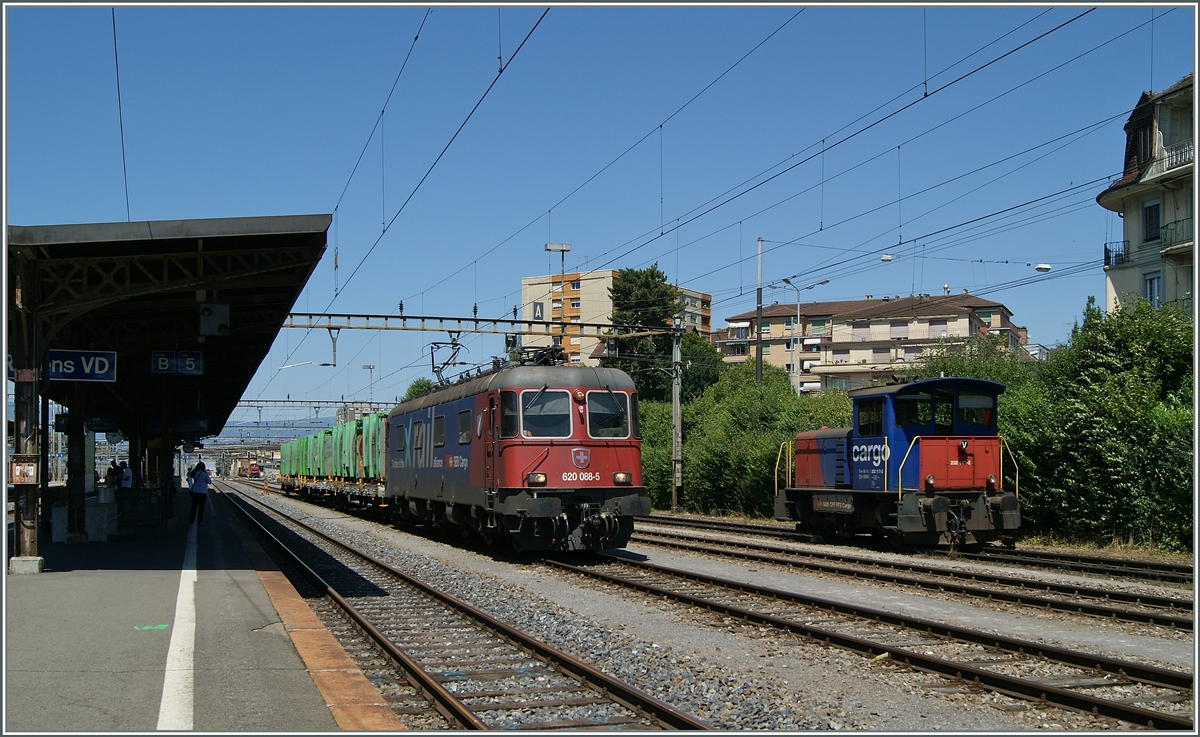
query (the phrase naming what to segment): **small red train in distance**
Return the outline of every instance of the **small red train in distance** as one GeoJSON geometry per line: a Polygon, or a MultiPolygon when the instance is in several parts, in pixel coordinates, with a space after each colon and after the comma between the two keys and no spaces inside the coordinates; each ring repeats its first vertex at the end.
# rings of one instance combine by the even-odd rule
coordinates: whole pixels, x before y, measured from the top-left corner
{"type": "Polygon", "coordinates": [[[261,475],[261,467],[255,462],[253,462],[248,465],[247,471],[248,477],[253,478],[259,478],[261,475]]]}
{"type": "Polygon", "coordinates": [[[824,429],[795,436],[795,481],[776,493],[775,518],[797,521],[797,529],[819,537],[868,532],[900,544],[973,546],[997,539],[1010,546],[1021,521],[1016,489],[1004,489],[1003,439],[997,434],[996,399],[1004,390],[1004,384],[971,378],[939,378],[849,391],[853,406],[853,427],[846,429],[824,429]]]}

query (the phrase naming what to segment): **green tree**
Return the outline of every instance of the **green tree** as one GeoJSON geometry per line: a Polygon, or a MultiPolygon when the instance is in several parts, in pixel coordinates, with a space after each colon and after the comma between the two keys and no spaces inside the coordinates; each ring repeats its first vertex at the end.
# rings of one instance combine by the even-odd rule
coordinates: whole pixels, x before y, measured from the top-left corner
{"type": "Polygon", "coordinates": [[[1192,323],[1189,313],[1171,304],[1156,308],[1141,300],[1105,314],[1089,299],[1082,324],[1076,324],[1068,344],[1053,354],[1032,380],[1001,405],[1001,432],[1007,436],[1021,469],[1022,515],[1027,530],[1083,541],[1104,542],[1118,540],[1181,550],[1192,548],[1193,500],[1192,323]]]}
{"type": "Polygon", "coordinates": [[[678,288],[668,283],[666,277],[657,264],[645,269],[626,268],[619,270],[609,290],[613,306],[612,323],[616,325],[628,325],[650,330],[664,330],[662,334],[632,338],[617,337],[610,341],[609,356],[602,361],[602,366],[621,369],[632,377],[643,399],[661,401],[670,399],[670,378],[665,369],[670,368],[671,338],[668,329],[674,315],[684,308],[678,288]]]}
{"type": "Polygon", "coordinates": [[[402,397],[401,402],[405,402],[425,395],[431,392],[434,388],[434,384],[430,379],[422,377],[411,382],[404,396],[402,397]]]}
{"type": "Polygon", "coordinates": [[[681,382],[681,401],[687,402],[701,395],[710,386],[716,383],[727,365],[723,360],[721,352],[698,333],[693,331],[685,331],[681,340],[681,359],[683,363],[683,370],[681,382]]]}

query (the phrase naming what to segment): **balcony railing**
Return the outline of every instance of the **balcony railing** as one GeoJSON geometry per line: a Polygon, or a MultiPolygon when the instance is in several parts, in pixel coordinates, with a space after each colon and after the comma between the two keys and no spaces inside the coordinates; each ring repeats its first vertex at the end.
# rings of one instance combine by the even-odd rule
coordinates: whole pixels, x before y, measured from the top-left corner
{"type": "Polygon", "coordinates": [[[1104,266],[1114,266],[1129,263],[1130,259],[1129,248],[1129,240],[1104,243],[1104,266]]]}
{"type": "Polygon", "coordinates": [[[1192,218],[1187,218],[1160,226],[1160,247],[1165,248],[1193,241],[1192,222],[1192,218]]]}
{"type": "Polygon", "coordinates": [[[1182,166],[1192,163],[1194,154],[1194,141],[1190,139],[1162,148],[1162,154],[1154,160],[1144,176],[1144,178],[1152,177],[1182,166]]]}

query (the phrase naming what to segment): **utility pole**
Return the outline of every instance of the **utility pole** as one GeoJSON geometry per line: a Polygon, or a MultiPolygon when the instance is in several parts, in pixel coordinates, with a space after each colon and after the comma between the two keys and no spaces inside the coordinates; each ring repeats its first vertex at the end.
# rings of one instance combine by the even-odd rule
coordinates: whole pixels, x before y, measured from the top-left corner
{"type": "Polygon", "coordinates": [[[762,380],[762,256],[762,237],[758,237],[757,278],[757,293],[756,322],[755,326],[756,334],[756,385],[760,385],[762,380]]]}
{"type": "Polygon", "coordinates": [[[672,512],[678,512],[682,511],[679,500],[682,486],[682,454],[681,431],[681,376],[682,372],[681,349],[682,317],[677,314],[673,320],[672,347],[672,410],[673,432],[672,457],[673,482],[672,491],[672,512]]]}

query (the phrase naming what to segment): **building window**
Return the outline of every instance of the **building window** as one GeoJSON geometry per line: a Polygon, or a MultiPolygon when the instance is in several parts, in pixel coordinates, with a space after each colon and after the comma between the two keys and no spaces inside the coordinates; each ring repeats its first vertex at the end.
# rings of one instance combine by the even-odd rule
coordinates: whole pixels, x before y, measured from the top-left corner
{"type": "Polygon", "coordinates": [[[832,351],[833,355],[833,364],[845,364],[849,363],[850,357],[850,349],[835,349],[832,351]]]}
{"type": "Polygon", "coordinates": [[[764,335],[769,335],[771,330],[771,322],[765,321],[761,323],[760,331],[764,335]]]}
{"type": "Polygon", "coordinates": [[[580,289],[580,283],[579,279],[574,281],[570,282],[570,289],[576,291],[580,289]]]}
{"type": "Polygon", "coordinates": [[[739,356],[743,356],[747,355],[747,345],[743,343],[744,344],[736,344],[731,346],[729,355],[739,356]]]}
{"type": "Polygon", "coordinates": [[[1143,275],[1143,297],[1154,307],[1159,307],[1162,296],[1161,290],[1162,286],[1162,278],[1160,272],[1143,275]]]}
{"type": "Polygon", "coordinates": [[[570,304],[571,308],[575,309],[579,309],[581,305],[581,301],[578,299],[571,299],[570,304]]]}
{"type": "Polygon", "coordinates": [[[791,363],[786,363],[785,366],[785,371],[790,374],[793,370],[793,364],[791,363]]]}
{"type": "Polygon", "coordinates": [[[992,313],[989,311],[980,311],[976,313],[976,314],[979,319],[988,326],[992,326],[992,313]]]}
{"type": "Polygon", "coordinates": [[[947,326],[947,320],[943,319],[935,319],[929,321],[929,338],[946,338],[948,333],[947,326]]]}
{"type": "Polygon", "coordinates": [[[771,352],[771,343],[762,343],[762,355],[769,355],[771,352]]]}
{"type": "Polygon", "coordinates": [[[812,335],[824,335],[826,332],[826,326],[827,324],[825,319],[812,319],[810,322],[810,331],[812,335]]]}
{"type": "Polygon", "coordinates": [[[910,347],[905,347],[904,354],[905,360],[911,362],[920,360],[922,352],[922,348],[909,346],[910,347]]]}
{"type": "Polygon", "coordinates": [[[850,377],[830,377],[828,380],[830,389],[849,390],[851,386],[850,377]]]}
{"type": "Polygon", "coordinates": [[[890,337],[893,339],[907,339],[908,335],[908,323],[905,321],[894,321],[890,323],[890,337]]]}
{"type": "Polygon", "coordinates": [[[748,327],[739,327],[734,329],[734,334],[733,336],[735,340],[748,340],[749,332],[748,327]]]}
{"type": "Polygon", "coordinates": [[[1158,200],[1150,202],[1144,203],[1142,210],[1142,223],[1143,227],[1142,238],[1142,242],[1157,241],[1160,237],[1160,212],[1161,204],[1158,200]]]}
{"type": "Polygon", "coordinates": [[[856,342],[868,341],[870,337],[870,324],[865,322],[860,323],[856,323],[852,325],[852,339],[856,342]]]}
{"type": "Polygon", "coordinates": [[[890,349],[885,347],[881,348],[876,347],[872,351],[872,363],[891,363],[890,349]]]}
{"type": "Polygon", "coordinates": [[[792,345],[792,340],[789,339],[784,341],[784,349],[788,351],[792,350],[793,346],[792,345]]]}

